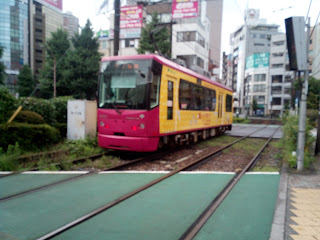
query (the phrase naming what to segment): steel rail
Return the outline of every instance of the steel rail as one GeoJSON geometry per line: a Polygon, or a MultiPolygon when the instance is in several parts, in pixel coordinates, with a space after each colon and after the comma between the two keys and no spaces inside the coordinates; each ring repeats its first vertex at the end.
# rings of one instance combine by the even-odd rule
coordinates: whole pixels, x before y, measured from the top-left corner
{"type": "Polygon", "coordinates": [[[256,161],[260,156],[263,151],[267,146],[273,138],[274,134],[277,132],[280,127],[278,127],[274,132],[272,135],[262,147],[259,151],[250,161],[246,166],[241,172],[236,174],[226,185],[222,191],[216,197],[193,223],[180,238],[179,240],[190,240],[194,238],[201,229],[223,201],[246,172],[254,165],[256,161]]]}
{"type": "Polygon", "coordinates": [[[266,126],[253,132],[223,147],[222,147],[215,151],[204,156],[205,157],[200,157],[193,162],[188,164],[187,165],[165,175],[148,183],[110,202],[95,210],[57,229],[52,231],[45,235],[37,239],[42,240],[50,239],[84,222],[114,206],[135,195],[166,179],[180,172],[189,168],[203,160],[224,150],[225,149],[230,147],[238,142],[263,129],[267,127],[266,126]]]}
{"type": "MultiPolygon", "coordinates": [[[[37,171],[44,168],[55,166],[58,166],[62,164],[60,163],[53,163],[46,166],[41,167],[37,167],[31,168],[27,170],[21,171],[12,172],[8,174],[2,175],[0,175],[0,178],[8,177],[11,176],[23,173],[29,171],[37,171]]],[[[84,161],[87,159],[91,159],[93,160],[97,158],[101,157],[106,154],[105,153],[99,154],[98,154],[90,156],[80,158],[68,161],[65,162],[68,163],[73,163],[77,162],[84,161]]]]}
{"type": "Polygon", "coordinates": [[[62,180],[49,184],[32,189],[28,190],[8,196],[1,198],[0,199],[0,203],[6,201],[19,197],[39,191],[53,187],[57,185],[69,182],[82,178],[96,174],[100,173],[99,172],[115,170],[119,169],[136,164],[137,163],[147,161],[151,161],[156,159],[166,154],[167,152],[168,151],[164,152],[163,152],[155,154],[151,156],[143,157],[133,160],[129,162],[114,166],[101,170],[94,171],[90,171],[81,175],[74,176],[66,179],[62,180]]]}

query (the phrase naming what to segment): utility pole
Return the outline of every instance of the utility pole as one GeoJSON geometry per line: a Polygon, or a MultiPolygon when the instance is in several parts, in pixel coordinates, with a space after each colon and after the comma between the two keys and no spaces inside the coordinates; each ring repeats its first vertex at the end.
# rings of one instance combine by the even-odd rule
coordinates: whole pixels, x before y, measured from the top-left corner
{"type": "MultiPolygon", "coordinates": [[[[305,137],[306,121],[306,105],[308,86],[308,63],[307,66],[306,70],[304,70],[304,80],[302,85],[301,96],[299,114],[299,126],[298,137],[297,156],[297,170],[303,170],[304,160],[305,137]]],[[[307,29],[307,42],[306,46],[307,58],[308,59],[309,46],[310,38],[310,18],[308,18],[307,29]]]]}
{"type": "Polygon", "coordinates": [[[114,19],[114,54],[112,55],[117,56],[118,56],[119,48],[119,44],[120,26],[120,0],[114,0],[114,8],[115,12],[114,19]]]}

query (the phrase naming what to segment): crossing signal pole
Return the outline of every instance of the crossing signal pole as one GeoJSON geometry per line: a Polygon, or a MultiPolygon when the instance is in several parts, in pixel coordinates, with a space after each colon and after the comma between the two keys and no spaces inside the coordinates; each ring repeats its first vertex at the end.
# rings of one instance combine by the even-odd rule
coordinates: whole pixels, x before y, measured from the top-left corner
{"type": "Polygon", "coordinates": [[[308,57],[310,37],[309,35],[310,29],[310,18],[307,19],[308,23],[305,23],[304,17],[293,17],[285,19],[286,27],[286,34],[290,65],[290,69],[293,70],[304,73],[304,79],[302,84],[300,105],[299,114],[298,138],[297,147],[297,170],[303,170],[304,162],[305,137],[306,125],[306,107],[308,87],[308,57]],[[305,37],[305,27],[307,27],[307,37],[305,37]]]}
{"type": "Polygon", "coordinates": [[[117,56],[118,56],[119,50],[119,44],[120,26],[120,0],[114,0],[114,8],[115,12],[114,17],[114,54],[112,55],[117,56]]]}

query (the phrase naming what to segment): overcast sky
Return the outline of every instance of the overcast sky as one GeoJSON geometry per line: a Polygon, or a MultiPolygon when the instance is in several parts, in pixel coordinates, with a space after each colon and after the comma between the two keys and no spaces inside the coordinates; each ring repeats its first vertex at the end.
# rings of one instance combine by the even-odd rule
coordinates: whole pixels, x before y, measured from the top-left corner
{"type": "MultiPolygon", "coordinates": [[[[222,33],[222,51],[229,52],[229,34],[236,30],[236,28],[244,23],[244,12],[246,8],[256,8],[260,9],[260,18],[264,18],[267,19],[267,23],[272,23],[280,25],[280,29],[283,33],[285,30],[284,23],[284,19],[293,16],[306,16],[309,8],[310,0],[235,0],[224,0],[223,10],[222,33]]],[[[70,0],[63,0],[63,12],[70,11],[80,19],[80,26],[83,26],[88,18],[93,24],[94,31],[98,31],[100,29],[106,29],[109,27],[107,15],[101,14],[97,14],[97,11],[100,5],[103,0],[92,0],[88,1],[70,0]]],[[[320,10],[320,0],[312,0],[309,16],[311,17],[311,25],[314,25],[315,22],[320,10]]],[[[111,5],[115,0],[109,0],[111,5]]]]}

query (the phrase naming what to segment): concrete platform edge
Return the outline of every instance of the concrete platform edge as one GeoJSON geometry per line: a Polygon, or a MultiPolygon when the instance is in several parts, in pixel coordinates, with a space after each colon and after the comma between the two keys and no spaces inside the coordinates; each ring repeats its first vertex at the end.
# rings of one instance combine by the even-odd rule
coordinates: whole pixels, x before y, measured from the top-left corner
{"type": "Polygon", "coordinates": [[[285,223],[286,211],[287,195],[288,177],[289,177],[286,164],[285,163],[283,167],[282,168],[280,180],[279,184],[278,195],[277,199],[276,204],[273,221],[269,240],[283,240],[285,236],[285,223]]]}

